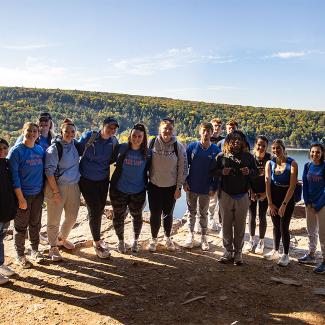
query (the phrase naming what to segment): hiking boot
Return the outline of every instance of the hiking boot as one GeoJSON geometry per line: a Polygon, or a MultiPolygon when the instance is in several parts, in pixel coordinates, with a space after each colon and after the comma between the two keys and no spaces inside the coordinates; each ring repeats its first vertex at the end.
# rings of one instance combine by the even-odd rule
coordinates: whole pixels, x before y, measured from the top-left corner
{"type": "Polygon", "coordinates": [[[99,258],[104,259],[109,258],[111,255],[110,251],[107,245],[103,240],[102,242],[102,240],[97,243],[98,244],[94,243],[93,246],[96,254],[99,258]]]}
{"type": "Polygon", "coordinates": [[[0,274],[0,285],[2,285],[9,282],[9,278],[6,276],[0,274]]]}
{"type": "Polygon", "coordinates": [[[213,219],[209,219],[208,224],[208,229],[212,230],[213,231],[218,231],[219,228],[217,222],[213,219]]]}
{"type": "Polygon", "coordinates": [[[165,237],[165,245],[168,251],[173,251],[171,252],[175,251],[175,246],[171,238],[169,237],[165,237]]]}
{"type": "Polygon", "coordinates": [[[59,247],[63,247],[62,246],[68,250],[72,250],[75,249],[75,245],[71,242],[67,240],[58,240],[57,246],[59,247]]]}
{"type": "Polygon", "coordinates": [[[151,252],[155,252],[157,247],[158,241],[158,239],[156,238],[152,238],[150,241],[148,250],[151,252]]]}
{"type": "Polygon", "coordinates": [[[8,277],[13,276],[15,273],[16,272],[9,267],[3,264],[3,265],[0,266],[0,275],[8,277]]]}
{"type": "Polygon", "coordinates": [[[27,256],[21,256],[17,257],[17,258],[15,262],[15,264],[24,269],[28,269],[32,267],[34,265],[25,257],[27,256]]]}
{"type": "Polygon", "coordinates": [[[279,255],[278,251],[273,249],[274,250],[272,250],[268,253],[264,255],[264,258],[268,260],[275,260],[279,259],[279,255]]]}
{"type": "Polygon", "coordinates": [[[316,263],[316,259],[313,254],[312,256],[309,252],[307,255],[306,253],[303,257],[299,258],[298,257],[298,261],[299,263],[308,264],[314,264],[316,263]]]}
{"type": "Polygon", "coordinates": [[[313,271],[315,272],[313,273],[321,274],[325,274],[325,262],[323,262],[320,264],[316,267],[315,267],[313,271]]]}
{"type": "Polygon", "coordinates": [[[58,247],[51,247],[49,251],[49,256],[52,261],[57,262],[63,260],[63,258],[59,251],[58,247]]]}
{"type": "Polygon", "coordinates": [[[124,241],[125,240],[119,240],[118,244],[117,245],[117,251],[122,254],[125,254],[126,252],[126,247],[124,241]]]}
{"type": "Polygon", "coordinates": [[[261,240],[260,240],[257,245],[255,249],[255,254],[259,255],[263,255],[264,251],[264,239],[263,241],[261,240]]]}
{"type": "Polygon", "coordinates": [[[134,240],[131,246],[131,251],[134,253],[138,253],[139,251],[139,247],[138,240],[134,240]]]}
{"type": "Polygon", "coordinates": [[[254,249],[254,241],[251,241],[247,242],[244,248],[244,252],[247,253],[252,252],[254,249]]]}
{"type": "Polygon", "coordinates": [[[232,252],[226,251],[225,251],[223,255],[222,255],[218,261],[219,262],[225,264],[227,264],[233,262],[233,256],[232,252]]]}
{"type": "Polygon", "coordinates": [[[34,261],[35,263],[40,264],[38,263],[43,263],[44,261],[45,260],[43,255],[37,250],[32,250],[31,252],[30,259],[34,261]]]}
{"type": "Polygon", "coordinates": [[[184,247],[189,248],[193,248],[194,244],[194,235],[191,231],[187,236],[186,241],[185,239],[184,247]]]}
{"type": "Polygon", "coordinates": [[[208,243],[206,235],[202,235],[201,238],[201,249],[204,251],[208,251],[210,247],[209,248],[209,243],[208,243]]]}
{"type": "Polygon", "coordinates": [[[288,266],[288,265],[290,262],[289,255],[287,254],[283,254],[277,264],[280,266],[284,267],[288,266]]]}
{"type": "Polygon", "coordinates": [[[242,253],[240,252],[235,252],[234,257],[234,265],[235,265],[239,266],[243,264],[243,260],[242,253]]]}

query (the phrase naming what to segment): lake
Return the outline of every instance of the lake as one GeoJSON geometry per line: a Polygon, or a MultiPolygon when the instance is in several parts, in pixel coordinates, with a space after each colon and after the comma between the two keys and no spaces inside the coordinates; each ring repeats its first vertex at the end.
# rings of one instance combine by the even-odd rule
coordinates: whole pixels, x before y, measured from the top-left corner
{"type": "MultiPolygon", "coordinates": [[[[307,149],[289,149],[287,150],[288,156],[289,156],[294,159],[295,159],[298,165],[298,179],[301,179],[303,171],[304,165],[308,160],[308,154],[309,150],[307,149]]],[[[186,202],[186,196],[184,191],[182,191],[182,196],[181,198],[177,200],[174,212],[174,218],[181,218],[185,212],[187,207],[186,202]]],[[[145,211],[148,211],[148,203],[146,207],[145,206],[145,211]]]]}

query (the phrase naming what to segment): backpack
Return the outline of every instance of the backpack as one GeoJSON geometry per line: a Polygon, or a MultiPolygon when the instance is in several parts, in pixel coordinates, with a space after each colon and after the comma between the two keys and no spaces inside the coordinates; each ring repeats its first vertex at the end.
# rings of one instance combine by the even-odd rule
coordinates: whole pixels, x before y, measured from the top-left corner
{"type": "MultiPolygon", "coordinates": [[[[157,137],[155,137],[157,136],[153,137],[149,145],[149,149],[151,149],[152,151],[153,148],[157,137]]],[[[173,144],[174,148],[174,151],[177,158],[178,156],[178,144],[176,140],[173,144]]]]}

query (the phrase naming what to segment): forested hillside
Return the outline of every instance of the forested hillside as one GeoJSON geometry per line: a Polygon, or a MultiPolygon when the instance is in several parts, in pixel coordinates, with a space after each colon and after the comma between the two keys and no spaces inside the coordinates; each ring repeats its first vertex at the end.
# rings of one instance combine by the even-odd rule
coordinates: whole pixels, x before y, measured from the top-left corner
{"type": "Polygon", "coordinates": [[[256,134],[264,134],[271,139],[278,138],[284,139],[287,144],[293,147],[306,147],[313,141],[325,141],[325,113],[299,110],[286,110],[278,108],[268,108],[186,101],[167,98],[136,96],[110,93],[52,89],[39,89],[0,87],[0,135],[6,137],[12,144],[20,133],[20,129],[25,121],[36,121],[40,111],[47,111],[51,113],[57,126],[66,117],[71,118],[76,124],[80,132],[87,129],[98,127],[103,118],[109,115],[115,116],[120,123],[119,134],[127,130],[135,123],[141,121],[147,126],[150,134],[156,134],[158,122],[161,118],[168,117],[176,119],[177,134],[185,138],[196,136],[198,124],[202,121],[208,121],[214,117],[219,117],[224,121],[230,118],[236,119],[239,123],[240,127],[252,141],[256,134]]]}

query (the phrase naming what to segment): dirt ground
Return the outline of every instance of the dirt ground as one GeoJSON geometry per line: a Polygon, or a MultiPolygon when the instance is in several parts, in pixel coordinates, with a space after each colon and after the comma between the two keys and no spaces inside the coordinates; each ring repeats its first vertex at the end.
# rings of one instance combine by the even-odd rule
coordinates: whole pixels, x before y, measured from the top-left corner
{"type": "MultiPolygon", "coordinates": [[[[287,268],[283,268],[254,254],[245,255],[243,266],[223,265],[216,261],[222,253],[221,240],[214,231],[209,233],[210,251],[203,253],[198,247],[188,251],[178,245],[176,252],[170,253],[161,244],[156,253],[150,253],[145,249],[148,243],[149,233],[149,224],[144,224],[141,240],[143,248],[137,255],[120,254],[113,250],[111,260],[101,260],[95,257],[90,241],[81,239],[77,249],[70,253],[63,250],[64,262],[53,263],[48,260],[43,264],[28,270],[19,270],[12,264],[18,274],[14,276],[9,284],[0,287],[0,324],[172,324],[325,324],[325,296],[315,294],[315,288],[325,288],[325,276],[313,274],[311,266],[300,265],[293,259],[287,268]],[[294,285],[277,283],[273,277],[294,280],[294,285]]],[[[293,234],[292,247],[292,257],[302,254],[307,242],[304,226],[304,220],[298,219],[292,223],[293,234]]],[[[103,224],[103,232],[109,244],[114,245],[116,240],[110,220],[103,224]]],[[[13,260],[13,242],[10,235],[6,241],[6,262],[10,264],[13,260]]],[[[175,228],[174,240],[178,243],[182,242],[186,234],[186,225],[179,228],[179,224],[175,228]]],[[[72,233],[76,243],[81,235],[82,220],[72,233]]],[[[266,246],[271,247],[271,223],[269,221],[266,246]]],[[[131,221],[126,221],[126,232],[131,233],[131,221]]]]}

